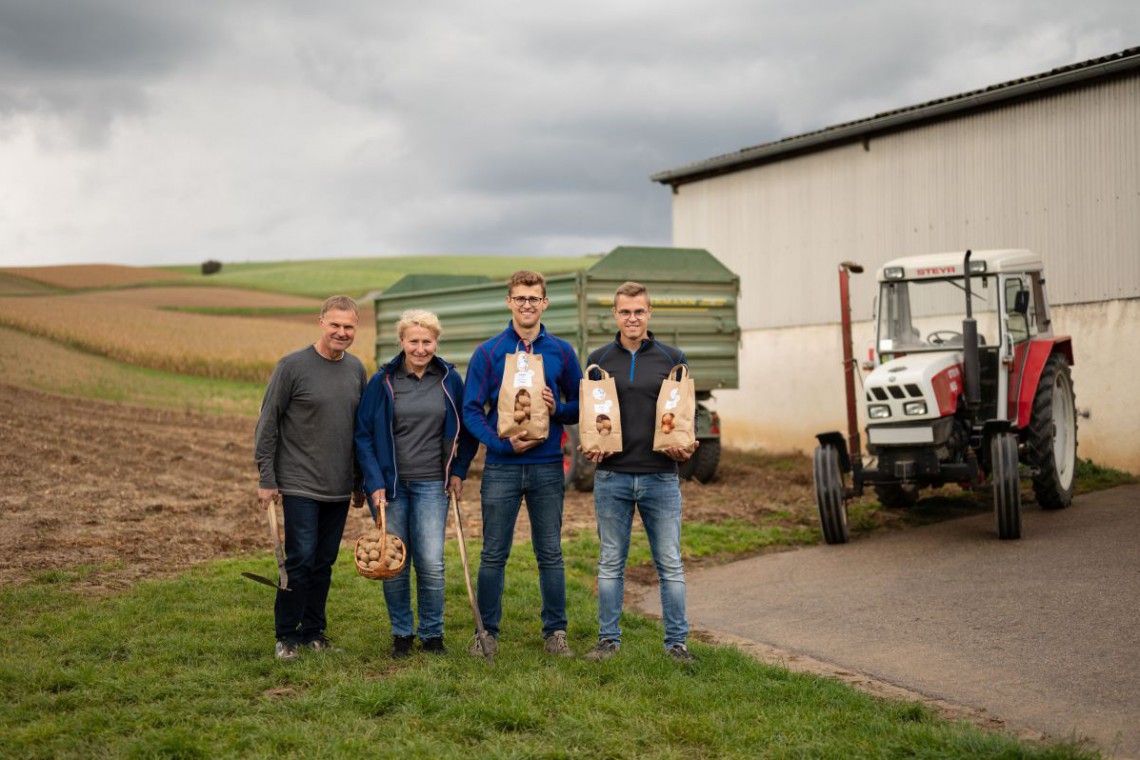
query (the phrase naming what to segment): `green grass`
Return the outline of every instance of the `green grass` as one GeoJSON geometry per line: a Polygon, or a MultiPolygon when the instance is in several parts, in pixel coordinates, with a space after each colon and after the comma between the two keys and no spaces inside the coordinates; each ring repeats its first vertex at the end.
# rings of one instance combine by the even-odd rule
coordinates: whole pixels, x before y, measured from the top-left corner
{"type": "Polygon", "coordinates": [[[120,362],[64,346],[47,339],[30,336],[12,329],[0,327],[0,376],[6,384],[38,391],[82,398],[204,413],[257,417],[265,388],[264,384],[210,379],[150,369],[120,362]]]}
{"type": "Polygon", "coordinates": [[[1078,494],[1091,492],[1137,482],[1137,477],[1129,473],[1112,468],[1099,465],[1088,459],[1078,459],[1075,476],[1076,480],[1075,489],[1078,494]]]}
{"type": "Polygon", "coordinates": [[[597,257],[530,257],[455,255],[434,256],[406,256],[251,263],[224,263],[221,271],[212,275],[201,275],[200,265],[161,267],[196,277],[189,284],[224,285],[323,298],[333,293],[344,293],[356,297],[388,287],[408,273],[482,275],[505,278],[520,268],[537,268],[547,275],[577,271],[596,262],[597,257]]]}
{"type": "MultiPolygon", "coordinates": [[[[272,591],[238,576],[243,569],[272,575],[269,554],[213,562],[175,579],[142,583],[119,595],[92,599],[73,590],[86,574],[82,567],[0,590],[0,611],[9,627],[0,656],[0,756],[29,758],[112,757],[355,757],[682,758],[747,757],[800,758],[1094,758],[1068,745],[1041,746],[940,719],[918,704],[878,700],[833,681],[764,665],[733,649],[693,644],[697,664],[679,667],[662,654],[660,624],[634,614],[623,617],[623,652],[605,663],[547,659],[541,652],[535,563],[528,544],[520,544],[509,563],[500,651],[493,666],[464,654],[473,624],[454,547],[449,545],[445,636],[451,651],[445,658],[419,654],[398,664],[387,658],[390,642],[380,584],[355,575],[346,551],[336,568],[329,603],[330,631],[343,652],[307,655],[290,664],[272,658],[272,591]]],[[[590,565],[588,544],[579,536],[569,541],[568,602],[571,646],[584,652],[597,636],[591,574],[574,568],[590,565]]]]}

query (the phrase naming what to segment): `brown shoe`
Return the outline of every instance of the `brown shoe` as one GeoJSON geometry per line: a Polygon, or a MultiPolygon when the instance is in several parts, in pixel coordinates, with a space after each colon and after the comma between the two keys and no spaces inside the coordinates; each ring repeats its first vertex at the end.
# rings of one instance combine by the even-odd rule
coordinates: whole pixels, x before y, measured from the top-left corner
{"type": "Polygon", "coordinates": [[[599,662],[608,659],[617,654],[620,650],[620,643],[611,639],[601,639],[594,648],[584,655],[583,659],[593,662],[599,662]]]}
{"type": "Polygon", "coordinates": [[[565,631],[554,631],[545,641],[544,648],[545,652],[551,655],[570,658],[574,656],[573,651],[569,648],[565,631]]]}

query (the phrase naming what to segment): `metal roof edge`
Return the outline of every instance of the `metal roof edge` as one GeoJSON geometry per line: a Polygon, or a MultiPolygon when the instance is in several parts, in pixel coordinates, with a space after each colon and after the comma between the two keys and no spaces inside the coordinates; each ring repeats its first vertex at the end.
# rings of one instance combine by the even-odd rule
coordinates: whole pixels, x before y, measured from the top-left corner
{"type": "Polygon", "coordinates": [[[739,151],[656,173],[650,176],[651,181],[674,186],[764,163],[780,156],[814,150],[899,128],[906,125],[943,118],[953,114],[992,106],[998,103],[1040,94],[1053,90],[1140,69],[1140,47],[1133,47],[1116,53],[980,89],[886,112],[862,119],[743,149],[739,151]]]}

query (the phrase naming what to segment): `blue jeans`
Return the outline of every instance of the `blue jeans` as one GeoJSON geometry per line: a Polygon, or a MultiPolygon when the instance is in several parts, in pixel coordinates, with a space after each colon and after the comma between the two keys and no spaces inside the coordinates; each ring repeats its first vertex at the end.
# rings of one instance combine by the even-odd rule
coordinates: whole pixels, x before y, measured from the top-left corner
{"type": "Polygon", "coordinates": [[[680,544],[682,503],[677,473],[625,473],[597,470],[595,476],[594,500],[600,545],[598,573],[599,619],[599,638],[620,642],[621,631],[619,624],[624,595],[624,573],[629,551],[634,509],[639,510],[659,579],[666,647],[685,643],[689,630],[686,614],[686,589],[680,544]]]}
{"type": "Polygon", "coordinates": [[[561,540],[564,487],[562,463],[543,464],[485,464],[481,488],[483,540],[477,587],[478,603],[484,626],[488,632],[497,637],[502,615],[502,598],[505,580],[505,566],[510,554],[517,518],[524,496],[531,525],[531,539],[538,566],[539,584],[542,601],[541,615],[543,636],[548,637],[555,631],[565,631],[567,626],[565,580],[561,540]]]}
{"type": "Polygon", "coordinates": [[[322,502],[306,497],[282,495],[284,517],[286,566],[290,591],[277,591],[275,606],[275,638],[295,644],[305,644],[322,636],[326,628],[325,612],[333,565],[337,558],[350,502],[322,502]]]}
{"type": "Polygon", "coordinates": [[[388,503],[386,511],[387,531],[404,541],[410,556],[401,574],[383,581],[383,590],[393,636],[412,636],[414,620],[411,605],[411,571],[414,565],[416,577],[417,606],[419,621],[417,633],[421,640],[443,636],[443,615],[445,590],[444,554],[445,534],[449,505],[444,481],[401,481],[396,488],[397,497],[388,503]]]}

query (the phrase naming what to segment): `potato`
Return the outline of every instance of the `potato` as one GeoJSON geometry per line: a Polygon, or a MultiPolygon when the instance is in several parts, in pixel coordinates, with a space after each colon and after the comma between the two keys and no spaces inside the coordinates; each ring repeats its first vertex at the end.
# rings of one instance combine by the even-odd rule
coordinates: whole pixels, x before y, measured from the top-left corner
{"type": "Polygon", "coordinates": [[[369,560],[378,560],[380,557],[380,552],[374,549],[369,551],[368,556],[369,560]]]}
{"type": "Polygon", "coordinates": [[[515,410],[513,417],[515,422],[520,423],[524,421],[527,416],[526,412],[519,410],[515,410]]]}
{"type": "Polygon", "coordinates": [[[387,570],[394,570],[400,567],[400,563],[399,559],[393,559],[388,561],[387,566],[387,570]]]}
{"type": "Polygon", "coordinates": [[[368,568],[371,570],[376,570],[381,568],[381,563],[377,560],[373,560],[368,562],[368,568]]]}

